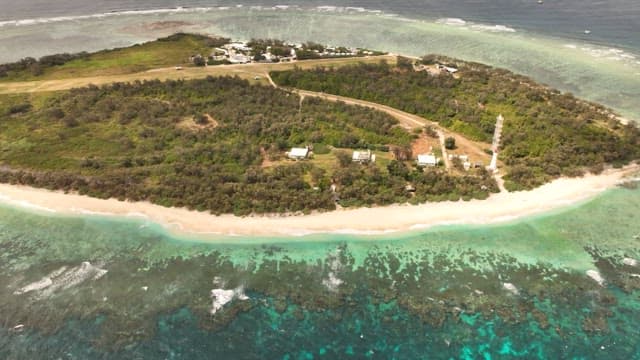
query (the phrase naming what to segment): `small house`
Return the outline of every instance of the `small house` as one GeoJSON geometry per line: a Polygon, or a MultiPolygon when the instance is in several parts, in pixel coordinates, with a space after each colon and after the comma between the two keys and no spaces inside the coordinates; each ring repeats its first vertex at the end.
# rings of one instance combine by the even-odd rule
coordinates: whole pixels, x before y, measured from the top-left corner
{"type": "Polygon", "coordinates": [[[418,166],[427,167],[425,166],[433,167],[437,166],[438,162],[438,158],[433,154],[419,154],[417,160],[417,164],[418,166]]]}
{"type": "Polygon", "coordinates": [[[375,162],[375,154],[374,154],[369,150],[365,151],[354,151],[352,155],[352,161],[355,162],[362,164],[366,164],[368,163],[375,162]]]}
{"type": "Polygon", "coordinates": [[[441,70],[443,70],[451,74],[454,74],[458,72],[458,69],[456,68],[450,67],[443,65],[438,65],[438,68],[441,70]]]}
{"type": "Polygon", "coordinates": [[[288,158],[295,160],[302,160],[307,158],[309,154],[309,149],[310,148],[307,147],[303,148],[292,148],[287,154],[288,158]]]}
{"type": "Polygon", "coordinates": [[[211,53],[210,58],[215,61],[221,61],[226,60],[229,56],[229,52],[225,49],[219,48],[215,48],[213,52],[211,53]]]}
{"type": "Polygon", "coordinates": [[[231,56],[230,56],[228,60],[230,63],[235,64],[245,64],[251,62],[251,57],[245,55],[239,54],[235,54],[231,56]]]}

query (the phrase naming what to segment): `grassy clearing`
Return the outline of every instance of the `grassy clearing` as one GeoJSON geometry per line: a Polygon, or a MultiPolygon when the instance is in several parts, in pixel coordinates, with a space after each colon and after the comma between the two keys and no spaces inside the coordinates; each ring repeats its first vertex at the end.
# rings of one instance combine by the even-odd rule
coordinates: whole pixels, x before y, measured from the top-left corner
{"type": "Polygon", "coordinates": [[[183,80],[200,79],[210,76],[236,76],[256,84],[268,85],[267,74],[271,71],[282,71],[291,70],[296,67],[304,69],[314,68],[318,66],[338,67],[360,63],[378,63],[381,59],[393,64],[395,57],[389,56],[379,56],[377,57],[364,57],[360,58],[307,60],[292,63],[288,63],[225,65],[202,67],[186,67],[182,70],[176,70],[173,66],[132,73],[118,74],[111,70],[106,74],[64,78],[52,80],[39,80],[18,81],[0,81],[0,94],[26,93],[48,91],[60,91],[90,85],[101,85],[119,82],[128,82],[150,80],[183,80]]]}
{"type": "Polygon", "coordinates": [[[185,35],[171,37],[171,40],[163,39],[123,48],[105,50],[90,54],[85,57],[72,60],[61,65],[44,68],[41,75],[36,76],[29,70],[10,72],[8,77],[0,78],[2,82],[66,79],[78,77],[86,77],[125,74],[140,72],[159,67],[174,66],[190,66],[189,57],[194,54],[207,54],[211,51],[211,47],[207,45],[205,36],[185,34],[185,35]]]}

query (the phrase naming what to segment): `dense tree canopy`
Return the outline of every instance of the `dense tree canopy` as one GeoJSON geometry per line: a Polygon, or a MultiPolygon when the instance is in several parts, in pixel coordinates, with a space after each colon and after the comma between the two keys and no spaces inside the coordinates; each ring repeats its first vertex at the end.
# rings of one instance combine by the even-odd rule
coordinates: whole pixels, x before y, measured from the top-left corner
{"type": "Polygon", "coordinates": [[[404,58],[395,66],[382,62],[378,64],[361,64],[336,68],[299,69],[272,73],[273,80],[281,85],[357,98],[388,105],[438,122],[445,127],[479,141],[490,143],[495,129],[496,117],[502,113],[505,119],[502,138],[500,159],[507,165],[506,187],[513,190],[533,188],[561,175],[581,175],[585,169],[598,170],[605,164],[619,165],[640,158],[640,131],[633,125],[623,126],[613,118],[611,111],[600,106],[577,99],[570,94],[564,94],[540,85],[525,77],[500,69],[494,69],[484,65],[428,55],[415,67],[404,58]],[[433,64],[445,65],[460,70],[453,76],[433,64]]]}
{"type": "Polygon", "coordinates": [[[264,86],[250,85],[248,81],[230,77],[209,78],[203,80],[121,83],[100,87],[92,86],[63,92],[28,95],[3,95],[0,99],[0,181],[73,191],[98,197],[149,201],[166,206],[181,206],[218,213],[240,214],[334,209],[336,199],[344,206],[387,204],[395,202],[482,198],[496,190],[493,179],[480,172],[457,178],[436,170],[409,169],[391,174],[383,165],[339,164],[338,157],[330,154],[346,148],[388,149],[389,145],[407,147],[413,136],[397,125],[397,121],[386,114],[366,108],[308,98],[303,101],[296,95],[264,86]],[[284,154],[290,147],[310,145],[326,158],[300,162],[284,160],[284,154]],[[404,190],[407,182],[417,183],[415,195],[404,190]]]}

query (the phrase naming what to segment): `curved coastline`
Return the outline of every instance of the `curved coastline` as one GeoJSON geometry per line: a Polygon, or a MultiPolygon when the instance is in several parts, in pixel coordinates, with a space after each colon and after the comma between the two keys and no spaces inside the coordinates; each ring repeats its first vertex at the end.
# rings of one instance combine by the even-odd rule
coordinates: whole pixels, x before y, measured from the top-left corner
{"type": "Polygon", "coordinates": [[[465,224],[491,224],[508,222],[527,216],[537,215],[589,199],[618,184],[628,175],[640,170],[640,165],[635,164],[618,170],[610,169],[599,175],[590,175],[580,178],[561,178],[529,191],[493,194],[486,200],[429,203],[417,205],[399,204],[381,207],[346,209],[303,215],[273,215],[240,217],[228,214],[218,216],[184,208],[169,208],[147,202],[131,202],[112,199],[102,199],[18,185],[0,184],[0,202],[38,212],[58,215],[79,216],[132,217],[145,219],[163,226],[169,233],[203,238],[221,236],[283,236],[294,237],[324,234],[378,235],[400,232],[407,232],[440,225],[465,224]]]}

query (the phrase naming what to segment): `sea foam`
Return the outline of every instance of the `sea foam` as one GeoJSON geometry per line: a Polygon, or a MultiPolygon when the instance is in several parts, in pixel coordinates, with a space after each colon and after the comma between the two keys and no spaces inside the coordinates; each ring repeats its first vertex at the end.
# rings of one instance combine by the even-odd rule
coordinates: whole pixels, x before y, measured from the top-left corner
{"type": "Polygon", "coordinates": [[[212,299],[212,306],[210,310],[210,314],[215,314],[224,307],[224,305],[230,302],[235,299],[244,301],[250,298],[246,295],[245,295],[243,287],[239,287],[235,289],[226,290],[221,288],[212,289],[210,295],[212,299]]]}
{"type": "Polygon", "coordinates": [[[502,284],[503,288],[509,292],[515,295],[519,295],[519,291],[515,285],[511,283],[506,282],[502,284]]]}
{"type": "Polygon", "coordinates": [[[586,270],[586,275],[595,281],[601,286],[604,286],[604,279],[601,275],[597,270],[588,270],[587,272],[586,270]]]}
{"type": "Polygon", "coordinates": [[[516,30],[510,27],[503,25],[487,25],[477,24],[471,26],[472,29],[477,30],[493,32],[508,32],[512,33],[517,31],[516,30]]]}
{"type": "Polygon", "coordinates": [[[192,8],[178,7],[173,8],[168,8],[145,10],[132,10],[108,12],[84,15],[51,17],[46,17],[27,19],[0,21],[0,27],[9,26],[25,26],[61,22],[65,22],[92,19],[98,19],[110,17],[121,16],[165,14],[194,13],[201,13],[219,10],[225,10],[225,7],[196,7],[192,8]]]}
{"type": "Polygon", "coordinates": [[[329,272],[326,278],[322,280],[322,284],[329,290],[333,292],[337,291],[339,286],[345,282],[336,275],[342,268],[342,264],[339,257],[341,250],[339,247],[334,254],[330,254],[329,272]]]}
{"type": "Polygon", "coordinates": [[[456,26],[464,26],[468,23],[464,20],[459,18],[442,18],[437,20],[436,19],[436,23],[447,25],[456,26]]]}
{"type": "Polygon", "coordinates": [[[87,281],[97,280],[104,276],[108,271],[92,264],[86,261],[77,266],[70,268],[64,266],[50,273],[46,276],[39,280],[26,285],[19,289],[14,291],[14,295],[19,295],[33,292],[36,299],[45,298],[58,291],[68,289],[87,281]]]}
{"type": "Polygon", "coordinates": [[[513,33],[517,31],[515,29],[505,25],[495,24],[496,25],[483,24],[479,24],[468,22],[463,19],[457,18],[441,18],[437,20],[436,19],[436,23],[450,26],[454,26],[478,31],[489,32],[494,32],[513,33]]]}

